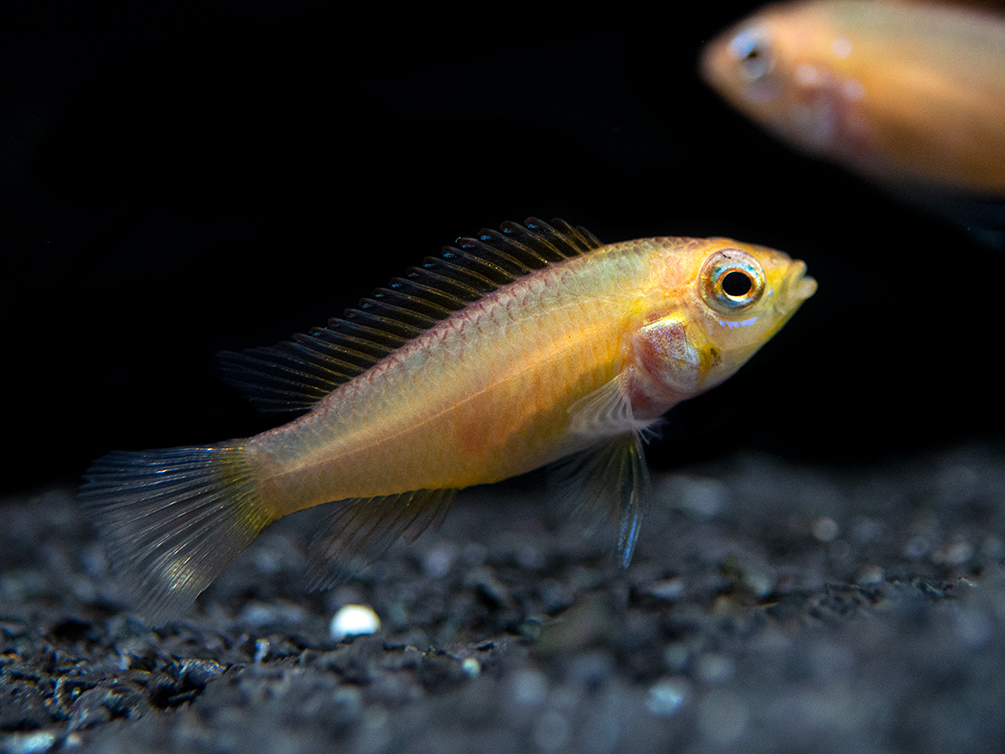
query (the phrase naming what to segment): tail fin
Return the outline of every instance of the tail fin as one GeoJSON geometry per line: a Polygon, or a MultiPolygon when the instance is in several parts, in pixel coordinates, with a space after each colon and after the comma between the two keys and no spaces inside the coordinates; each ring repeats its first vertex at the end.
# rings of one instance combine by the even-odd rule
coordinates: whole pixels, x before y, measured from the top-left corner
{"type": "Polygon", "coordinates": [[[246,454],[237,441],[209,447],[180,448],[142,452],[114,452],[96,461],[89,469],[80,492],[80,500],[105,543],[113,566],[129,595],[146,618],[156,625],[181,614],[239,552],[246,548],[273,519],[258,501],[246,454]]]}

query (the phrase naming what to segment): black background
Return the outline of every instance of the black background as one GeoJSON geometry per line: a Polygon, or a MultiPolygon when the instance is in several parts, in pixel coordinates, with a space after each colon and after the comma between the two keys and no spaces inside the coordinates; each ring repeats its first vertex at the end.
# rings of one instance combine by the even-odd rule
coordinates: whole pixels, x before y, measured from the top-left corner
{"type": "Polygon", "coordinates": [[[855,177],[792,152],[728,109],[696,78],[696,58],[703,41],[753,8],[755,3],[709,3],[657,15],[551,15],[505,6],[443,13],[308,3],[176,2],[7,5],[0,44],[2,268],[0,272],[0,370],[2,374],[3,492],[77,480],[91,459],[110,450],[203,443],[258,432],[271,425],[217,378],[214,353],[273,343],[326,321],[453,239],[511,219],[563,217],[609,242],[656,235],[724,235],[777,247],[805,260],[821,288],[773,342],[724,387],[676,409],[664,439],[650,447],[650,462],[665,469],[750,446],[812,464],[882,460],[969,440],[1000,438],[1000,252],[980,243],[962,228],[898,203],[855,177]]]}

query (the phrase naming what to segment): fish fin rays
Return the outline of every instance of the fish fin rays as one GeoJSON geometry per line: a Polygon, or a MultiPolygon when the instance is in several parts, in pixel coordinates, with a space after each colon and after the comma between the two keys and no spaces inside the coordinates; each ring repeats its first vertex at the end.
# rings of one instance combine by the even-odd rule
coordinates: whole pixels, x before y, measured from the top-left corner
{"type": "Polygon", "coordinates": [[[627,390],[627,374],[621,374],[575,402],[567,409],[570,416],[569,435],[581,441],[593,441],[593,447],[553,464],[552,480],[561,490],[560,497],[576,509],[575,517],[586,522],[588,529],[595,529],[602,519],[615,519],[617,529],[616,548],[620,564],[626,568],[631,561],[649,491],[649,483],[642,445],[643,439],[656,434],[659,421],[636,419],[627,390]]]}
{"type": "Polygon", "coordinates": [[[635,418],[626,388],[627,377],[622,373],[599,388],[577,400],[569,407],[568,412],[570,416],[569,434],[578,438],[597,439],[615,437],[629,433],[639,433],[646,432],[654,422],[635,418]]]}
{"type": "Polygon", "coordinates": [[[406,276],[393,279],[387,287],[377,289],[371,297],[363,299],[357,308],[347,310],[343,317],[330,320],[328,325],[274,346],[219,354],[222,376],[263,410],[285,412],[304,412],[339,385],[365,372],[384,357],[458,310],[517,279],[549,265],[599,249],[604,245],[589,231],[556,218],[549,224],[531,217],[522,225],[512,222],[503,223],[500,231],[483,229],[476,237],[459,237],[453,246],[445,247],[439,256],[426,258],[421,266],[409,268],[406,276]]]}
{"type": "Polygon", "coordinates": [[[336,387],[359,372],[356,363],[340,370],[336,357],[321,348],[315,337],[297,335],[293,341],[270,347],[260,347],[239,352],[222,352],[217,355],[219,367],[224,380],[236,388],[262,411],[304,413],[336,387]],[[302,337],[311,339],[306,347],[297,341],[302,337]]]}
{"type": "Polygon", "coordinates": [[[111,564],[128,596],[146,619],[156,626],[181,615],[197,597],[236,556],[274,519],[260,504],[242,447],[232,442],[211,447],[196,447],[140,452],[115,452],[95,461],[86,474],[79,496],[84,510],[105,543],[111,564]]]}
{"type": "Polygon", "coordinates": [[[562,502],[570,507],[570,519],[584,521],[588,530],[595,530],[605,519],[615,522],[617,536],[615,548],[620,565],[627,569],[632,559],[643,516],[650,498],[650,484],[642,447],[642,434],[637,431],[610,439],[601,445],[556,462],[550,469],[550,483],[559,490],[558,495],[562,502]]]}
{"type": "Polygon", "coordinates": [[[414,491],[390,496],[354,499],[334,504],[310,546],[308,557],[312,573],[310,588],[316,590],[327,589],[344,581],[382,555],[400,536],[410,545],[428,528],[439,529],[449,511],[457,491],[452,489],[414,491]]]}

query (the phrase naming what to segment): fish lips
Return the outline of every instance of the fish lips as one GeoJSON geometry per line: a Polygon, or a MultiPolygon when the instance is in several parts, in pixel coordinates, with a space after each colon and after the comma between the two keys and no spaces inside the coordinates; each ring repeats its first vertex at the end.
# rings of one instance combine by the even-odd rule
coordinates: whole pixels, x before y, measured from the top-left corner
{"type": "Polygon", "coordinates": [[[814,295],[818,286],[815,279],[807,275],[807,266],[802,260],[794,260],[790,270],[782,282],[783,298],[791,297],[801,302],[814,295]]]}

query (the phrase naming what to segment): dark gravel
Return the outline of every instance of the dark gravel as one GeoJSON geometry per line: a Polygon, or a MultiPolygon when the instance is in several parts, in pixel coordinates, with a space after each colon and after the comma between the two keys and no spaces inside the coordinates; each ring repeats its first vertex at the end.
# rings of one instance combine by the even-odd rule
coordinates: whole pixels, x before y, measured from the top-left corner
{"type": "Polygon", "coordinates": [[[655,480],[659,501],[645,523],[635,562],[627,572],[618,570],[600,542],[583,536],[546,504],[538,477],[464,494],[444,528],[392,553],[346,586],[321,595],[305,592],[304,556],[312,512],[279,522],[210,588],[187,619],[155,630],[121,611],[101,548],[88,534],[69,489],[53,489],[28,499],[7,501],[0,543],[0,752],[68,750],[87,752],[184,751],[497,752],[734,751],[757,752],[894,752],[999,751],[1005,742],[1005,568],[1005,464],[1000,447],[973,444],[892,465],[837,468],[793,466],[766,455],[745,454],[655,480]],[[372,606],[383,622],[379,633],[337,644],[327,628],[335,609],[350,602],[372,606]]]}

